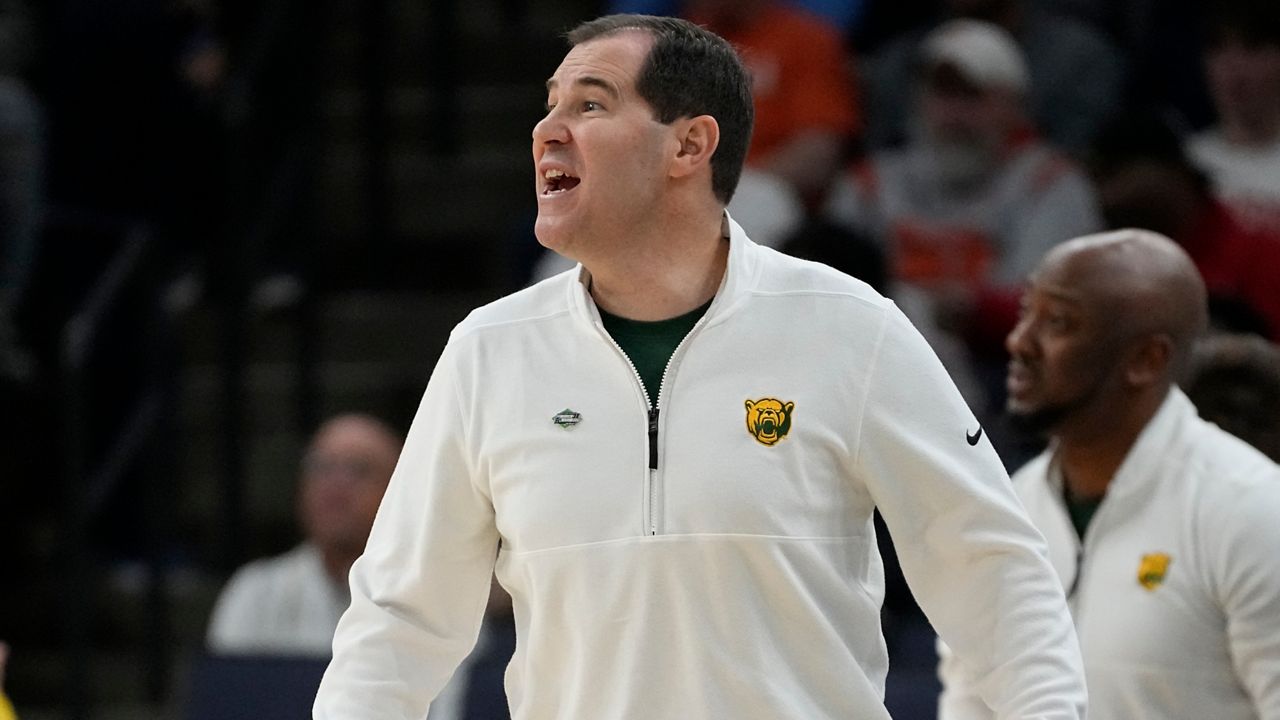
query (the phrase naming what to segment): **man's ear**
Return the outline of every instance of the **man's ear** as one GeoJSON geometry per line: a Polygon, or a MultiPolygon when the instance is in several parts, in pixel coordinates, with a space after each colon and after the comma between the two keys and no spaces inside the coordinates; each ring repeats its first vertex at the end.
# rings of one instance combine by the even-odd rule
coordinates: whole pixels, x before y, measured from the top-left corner
{"type": "Polygon", "coordinates": [[[1170,366],[1173,361],[1174,340],[1166,334],[1156,334],[1148,337],[1135,348],[1125,364],[1125,379],[1128,384],[1135,387],[1150,385],[1164,380],[1170,372],[1170,366]]]}
{"type": "Polygon", "coordinates": [[[675,124],[677,132],[676,140],[679,144],[671,168],[672,177],[683,177],[691,175],[708,166],[719,141],[719,129],[717,121],[709,115],[701,115],[694,117],[677,120],[675,124]]]}

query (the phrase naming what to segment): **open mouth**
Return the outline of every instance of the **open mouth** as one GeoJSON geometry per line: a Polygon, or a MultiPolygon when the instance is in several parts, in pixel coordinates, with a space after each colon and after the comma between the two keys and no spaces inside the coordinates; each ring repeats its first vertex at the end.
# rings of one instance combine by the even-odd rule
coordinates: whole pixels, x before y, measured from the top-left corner
{"type": "Polygon", "coordinates": [[[1028,391],[1033,386],[1034,376],[1030,369],[1020,363],[1011,363],[1008,368],[1006,379],[1006,390],[1012,395],[1019,395],[1028,391]]]}
{"type": "Polygon", "coordinates": [[[580,178],[568,174],[561,170],[555,169],[549,169],[544,174],[544,185],[542,191],[542,195],[551,196],[566,192],[573,189],[581,182],[580,178]]]}

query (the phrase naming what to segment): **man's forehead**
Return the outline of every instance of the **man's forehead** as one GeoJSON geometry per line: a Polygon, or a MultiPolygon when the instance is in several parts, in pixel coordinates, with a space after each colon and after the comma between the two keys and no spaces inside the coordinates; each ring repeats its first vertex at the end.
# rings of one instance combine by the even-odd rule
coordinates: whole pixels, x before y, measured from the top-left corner
{"type": "Polygon", "coordinates": [[[1060,276],[1052,274],[1046,275],[1042,270],[1030,275],[1028,286],[1028,292],[1034,292],[1047,299],[1065,304],[1076,305],[1080,304],[1082,298],[1078,286],[1064,281],[1060,276]]]}
{"type": "Polygon", "coordinates": [[[1109,304],[1115,300],[1117,286],[1123,284],[1124,278],[1107,256],[1107,249],[1103,247],[1089,247],[1050,256],[1046,261],[1030,278],[1031,286],[1045,296],[1060,302],[1078,306],[1093,305],[1102,302],[1109,304]]]}
{"type": "MultiPolygon", "coordinates": [[[[616,82],[598,75],[581,74],[571,78],[567,81],[570,86],[597,87],[602,89],[615,98],[621,96],[621,91],[616,82]]],[[[561,85],[554,75],[546,81],[547,92],[550,93],[559,89],[561,85]]]]}
{"type": "Polygon", "coordinates": [[[545,83],[549,92],[568,84],[598,86],[619,94],[623,85],[634,81],[654,41],[652,34],[641,29],[626,29],[582,42],[571,48],[555,72],[545,83]]]}

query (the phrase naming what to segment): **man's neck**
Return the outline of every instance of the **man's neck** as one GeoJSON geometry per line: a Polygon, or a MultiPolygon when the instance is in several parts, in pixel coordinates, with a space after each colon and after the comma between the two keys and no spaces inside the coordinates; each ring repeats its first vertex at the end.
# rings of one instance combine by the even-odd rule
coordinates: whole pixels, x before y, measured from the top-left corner
{"type": "Polygon", "coordinates": [[[318,547],[325,574],[336,584],[343,585],[347,584],[349,572],[354,562],[360,556],[358,552],[353,553],[345,552],[332,548],[318,547]]]}
{"type": "Polygon", "coordinates": [[[1143,430],[1158,410],[1167,390],[1135,399],[1123,406],[1127,411],[1104,420],[1096,419],[1077,423],[1077,427],[1064,428],[1054,435],[1057,441],[1055,455],[1070,497],[1082,500],[1097,499],[1103,496],[1143,430]]]}
{"type": "Polygon", "coordinates": [[[663,320],[684,314],[706,303],[715,295],[725,274],[730,243],[722,236],[722,213],[687,221],[659,236],[629,244],[627,255],[589,264],[592,297],[601,308],[617,316],[642,321],[663,320]]]}

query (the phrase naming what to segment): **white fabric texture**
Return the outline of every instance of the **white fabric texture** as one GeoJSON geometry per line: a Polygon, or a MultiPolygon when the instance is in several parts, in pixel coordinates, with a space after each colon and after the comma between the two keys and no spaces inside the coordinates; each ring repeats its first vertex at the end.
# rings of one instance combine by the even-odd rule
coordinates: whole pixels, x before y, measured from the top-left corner
{"type": "Polygon", "coordinates": [[[1078,648],[1064,598],[1039,537],[1021,509],[992,446],[965,440],[977,423],[926,344],[892,304],[852,277],[757,246],[731,221],[729,268],[713,303],[671,360],[658,402],[656,469],[650,469],[648,414],[640,380],[603,329],[580,267],[477,310],[455,329],[430,381],[365,551],[352,570],[352,606],[342,618],[314,712],[318,720],[418,719],[477,638],[492,569],[513,600],[518,641],[505,681],[513,719],[642,718],[649,720],[888,718],[882,699],[888,660],[879,621],[884,579],[871,514],[878,505],[895,537],[904,572],[932,623],[959,653],[989,676],[988,697],[1009,718],[1080,719],[1085,700],[1078,648]],[[747,404],[769,399],[793,404],[785,437],[767,445],[749,430],[747,404]]]}
{"type": "MultiPolygon", "coordinates": [[[[1050,449],[1015,474],[1015,486],[1030,516],[1048,539],[1052,561],[1065,589],[1075,586],[1070,602],[1079,633],[1088,683],[1090,720],[1278,720],[1280,714],[1280,468],[1250,446],[1199,418],[1187,397],[1175,388],[1140,436],[1116,474],[1081,543],[1066,511],[1061,477],[1050,449]],[[1138,580],[1143,569],[1149,569],[1147,587],[1138,580]],[[1167,564],[1162,570],[1155,560],[1161,556],[1167,564]]],[[[963,661],[945,655],[940,667],[944,686],[939,720],[984,720],[994,716],[976,696],[972,678],[963,661]]]]}
{"type": "Polygon", "coordinates": [[[347,588],[329,578],[324,569],[318,549],[304,542],[283,555],[252,562],[237,570],[218,597],[207,633],[207,645],[210,651],[221,653],[266,654],[300,654],[322,657],[330,655],[333,633],[338,621],[348,604],[347,588]]]}

